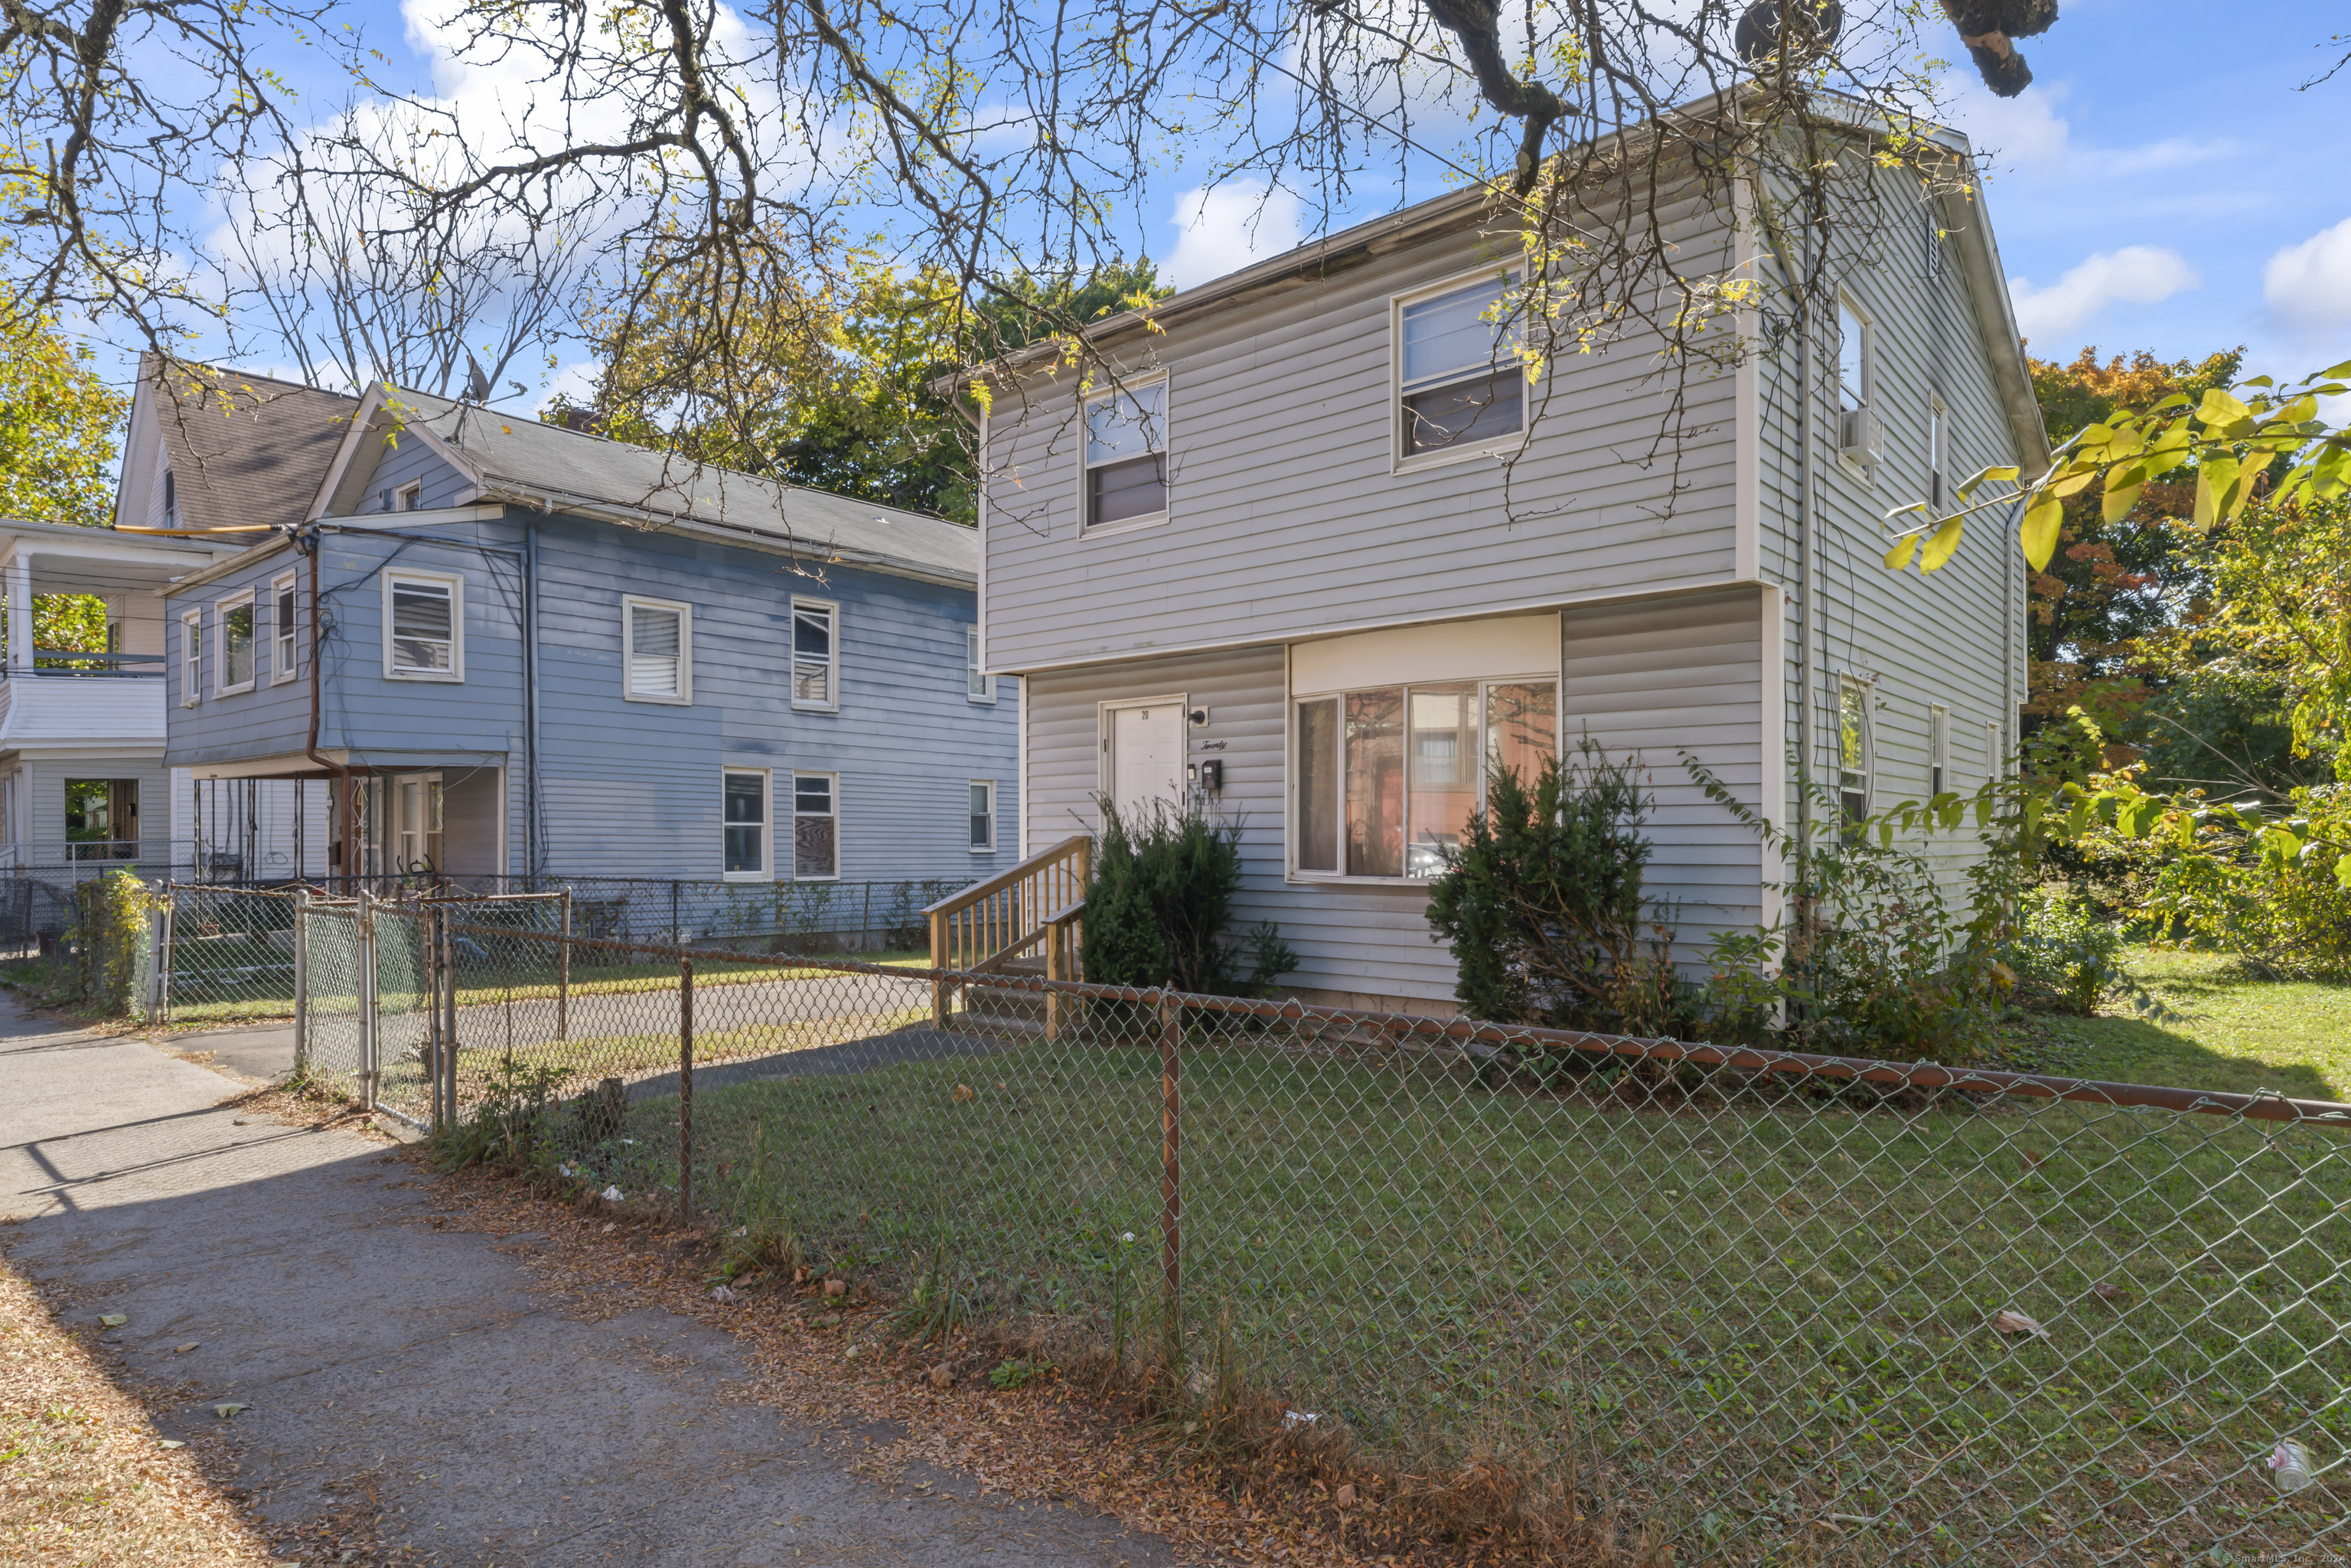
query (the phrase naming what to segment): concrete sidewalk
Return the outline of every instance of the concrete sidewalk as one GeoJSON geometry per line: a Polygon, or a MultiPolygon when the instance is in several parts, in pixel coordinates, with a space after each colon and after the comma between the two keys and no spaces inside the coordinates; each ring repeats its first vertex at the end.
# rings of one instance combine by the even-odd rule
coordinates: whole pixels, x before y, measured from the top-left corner
{"type": "Polygon", "coordinates": [[[138,1382],[184,1381],[194,1392],[159,1421],[167,1437],[219,1429],[215,1402],[248,1404],[231,1427],[255,1512],[272,1529],[340,1510],[362,1492],[381,1504],[381,1545],[425,1563],[737,1565],[827,1563],[1143,1568],[1176,1561],[1166,1545],[1087,1513],[987,1502],[944,1473],[921,1502],[848,1473],[840,1449],[742,1396],[751,1373],[732,1336],[666,1312],[636,1311],[591,1323],[556,1314],[518,1259],[535,1239],[429,1228],[432,1179],[355,1132],[297,1129],[220,1105],[239,1085],[138,1041],[58,1030],[0,994],[0,1212],[26,1218],[0,1233],[13,1261],[39,1282],[76,1290],[78,1312],[123,1313],[124,1375],[138,1382]]]}

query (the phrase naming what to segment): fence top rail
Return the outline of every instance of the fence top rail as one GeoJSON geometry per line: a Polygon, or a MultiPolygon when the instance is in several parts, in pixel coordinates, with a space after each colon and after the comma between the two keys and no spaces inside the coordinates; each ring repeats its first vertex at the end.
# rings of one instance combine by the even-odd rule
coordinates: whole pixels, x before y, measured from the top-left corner
{"type": "Polygon", "coordinates": [[[1570,1030],[1467,1019],[1322,1007],[1291,1000],[1266,1000],[1040,978],[992,972],[867,964],[830,956],[747,953],[450,924],[449,931],[657,956],[884,977],[941,985],[1012,988],[1280,1021],[1331,1023],[1474,1048],[1538,1044],[1628,1059],[1864,1082],[1899,1089],[1938,1089],[2320,1125],[2351,1131],[2351,1104],[2296,1099],[2272,1092],[2252,1093],[2146,1085],[1986,1069],[1964,1068],[1570,1030]]]}

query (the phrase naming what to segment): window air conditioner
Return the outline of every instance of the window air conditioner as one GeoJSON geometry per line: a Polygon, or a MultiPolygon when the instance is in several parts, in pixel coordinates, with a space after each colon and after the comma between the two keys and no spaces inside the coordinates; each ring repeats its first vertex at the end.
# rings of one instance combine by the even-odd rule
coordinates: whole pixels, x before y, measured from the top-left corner
{"type": "Polygon", "coordinates": [[[1882,424],[1877,415],[1869,408],[1840,412],[1838,426],[1839,451],[1841,455],[1876,461],[1882,454],[1882,424]]]}

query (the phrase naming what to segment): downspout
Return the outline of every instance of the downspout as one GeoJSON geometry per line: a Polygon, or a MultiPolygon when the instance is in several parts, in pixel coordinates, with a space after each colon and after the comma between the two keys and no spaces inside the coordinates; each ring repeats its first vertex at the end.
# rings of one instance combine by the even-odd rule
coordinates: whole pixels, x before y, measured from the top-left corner
{"type": "Polygon", "coordinates": [[[313,763],[339,777],[337,796],[341,805],[341,831],[336,839],[340,847],[339,863],[342,875],[352,876],[355,864],[351,773],[347,764],[332,762],[322,756],[319,748],[321,725],[320,604],[319,538],[315,523],[295,530],[295,544],[308,558],[309,587],[308,690],[309,702],[307,756],[313,763]]]}
{"type": "Polygon", "coordinates": [[[535,879],[541,868],[541,830],[539,821],[539,700],[537,656],[538,630],[536,570],[538,527],[536,518],[527,523],[523,556],[524,639],[523,654],[526,713],[526,821],[524,865],[527,875],[535,879]]]}
{"type": "Polygon", "coordinates": [[[1796,906],[1800,921],[1809,920],[1808,852],[1812,829],[1811,768],[1814,740],[1813,643],[1812,629],[1814,514],[1814,329],[1810,287],[1813,225],[1805,224],[1805,270],[1797,270],[1775,225],[1769,222],[1762,179],[1756,177],[1757,219],[1795,296],[1799,346],[1800,440],[1795,552],[1799,697],[1796,713],[1799,739],[1796,757],[1797,788],[1793,837],[1797,851],[1796,906]]]}

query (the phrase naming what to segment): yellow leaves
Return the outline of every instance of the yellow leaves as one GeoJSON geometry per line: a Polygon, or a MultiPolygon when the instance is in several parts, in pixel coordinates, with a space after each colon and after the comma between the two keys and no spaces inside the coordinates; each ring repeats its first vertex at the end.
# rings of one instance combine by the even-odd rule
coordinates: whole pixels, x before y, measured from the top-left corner
{"type": "Polygon", "coordinates": [[[1920,542],[1920,533],[1914,530],[1899,537],[1893,547],[1886,552],[1882,563],[1889,570],[1898,571],[1907,569],[1920,542]]]}
{"type": "Polygon", "coordinates": [[[2044,570],[2053,555],[2062,522],[2062,502],[2055,494],[2044,488],[2036,494],[2025,511],[2020,529],[2020,539],[2028,561],[2036,570],[2044,570]]]}
{"type": "Polygon", "coordinates": [[[1920,561],[1921,572],[1933,572],[1949,561],[1960,543],[1963,530],[1963,517],[1955,515],[1945,519],[1926,544],[1920,561]]]}

